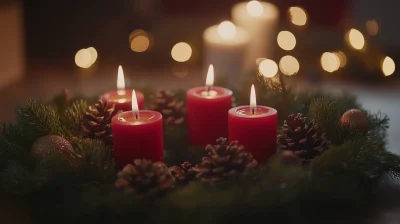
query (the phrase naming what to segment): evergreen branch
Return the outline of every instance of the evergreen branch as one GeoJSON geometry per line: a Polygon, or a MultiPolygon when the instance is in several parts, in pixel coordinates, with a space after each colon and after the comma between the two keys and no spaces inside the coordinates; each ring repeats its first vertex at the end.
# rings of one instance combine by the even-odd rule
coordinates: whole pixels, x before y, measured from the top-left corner
{"type": "Polygon", "coordinates": [[[0,188],[5,191],[13,195],[25,195],[35,189],[35,181],[34,174],[30,170],[23,166],[17,161],[8,161],[7,168],[0,173],[0,188]]]}
{"type": "Polygon", "coordinates": [[[334,123],[337,123],[338,119],[340,116],[339,112],[335,104],[337,102],[328,99],[326,98],[317,98],[312,101],[309,109],[312,116],[316,121],[316,122],[322,126],[330,125],[334,123]]]}
{"type": "Polygon", "coordinates": [[[0,127],[0,169],[5,166],[6,162],[11,158],[15,157],[19,154],[19,150],[17,146],[9,141],[12,140],[16,140],[13,142],[15,142],[20,138],[16,129],[14,125],[10,124],[3,123],[0,127]]]}
{"type": "Polygon", "coordinates": [[[279,73],[278,75],[279,79],[280,87],[282,94],[285,95],[287,94],[287,90],[286,85],[283,74],[279,73]]]}
{"type": "MultiPolygon", "coordinates": [[[[366,198],[364,192],[371,189],[386,172],[393,178],[400,178],[400,157],[386,151],[384,137],[388,127],[389,119],[380,113],[369,115],[373,130],[366,135],[343,130],[339,122],[341,114],[351,108],[359,108],[354,97],[348,96],[333,97],[318,93],[297,93],[287,90],[287,102],[291,109],[296,108],[293,112],[303,112],[311,115],[336,145],[312,161],[309,167],[290,166],[273,159],[267,164],[262,164],[259,170],[246,176],[242,176],[211,185],[193,181],[189,186],[179,186],[157,200],[149,202],[136,199],[134,195],[121,195],[113,186],[115,175],[112,153],[100,140],[81,139],[81,123],[88,106],[86,101],[82,100],[76,102],[62,114],[61,120],[53,109],[42,103],[30,100],[17,110],[17,124],[0,126],[0,188],[7,193],[24,196],[40,213],[39,218],[48,218],[53,214],[59,214],[53,218],[59,220],[61,215],[64,221],[96,219],[104,222],[104,217],[117,222],[125,218],[131,218],[133,210],[137,222],[172,222],[213,223],[255,220],[265,221],[265,214],[282,222],[282,214],[285,214],[284,219],[289,222],[300,222],[316,215],[331,215],[332,211],[325,208],[339,202],[338,210],[345,211],[348,204],[358,205],[366,198]],[[24,161],[29,157],[30,146],[36,138],[47,134],[65,135],[74,147],[77,162],[71,167],[62,154],[49,155],[33,164],[24,161]]],[[[172,165],[192,157],[196,158],[195,153],[189,150],[184,143],[186,130],[183,126],[176,130],[167,130],[165,145],[171,150],[167,156],[172,165]]],[[[282,112],[282,93],[263,86],[260,100],[282,112]]],[[[241,96],[244,104],[248,103],[249,90],[245,90],[241,96]]]]}
{"type": "Polygon", "coordinates": [[[114,176],[114,164],[111,151],[103,142],[99,140],[85,139],[73,139],[71,142],[76,150],[76,154],[79,156],[81,164],[80,163],[81,169],[86,172],[81,174],[82,176],[87,177],[93,181],[103,181],[111,176],[114,176]]]}
{"type": "Polygon", "coordinates": [[[17,124],[13,124],[9,123],[10,124],[5,123],[1,123],[3,124],[0,124],[0,135],[7,139],[12,140],[16,140],[14,141],[21,140],[21,134],[19,126],[17,124]]]}
{"type": "Polygon", "coordinates": [[[0,148],[4,148],[2,149],[9,148],[8,152],[12,153],[13,154],[8,157],[7,156],[4,158],[17,158],[16,156],[20,156],[30,152],[29,151],[32,142],[28,141],[26,137],[20,137],[26,135],[18,124],[6,124],[4,123],[0,125],[0,138],[2,143],[0,143],[0,148]]]}
{"type": "Polygon", "coordinates": [[[392,153],[386,152],[384,152],[380,159],[381,166],[383,167],[383,171],[384,170],[394,179],[400,179],[400,158],[399,156],[392,153]]]}
{"type": "Polygon", "coordinates": [[[372,114],[368,114],[368,118],[370,122],[371,127],[370,128],[372,133],[377,135],[381,137],[381,138],[385,138],[386,136],[386,132],[389,127],[389,122],[390,120],[388,116],[380,111],[378,113],[372,114]]]}
{"type": "Polygon", "coordinates": [[[326,133],[328,137],[332,142],[332,143],[337,145],[341,144],[344,140],[341,131],[341,127],[339,122],[340,118],[340,114],[335,100],[331,100],[327,98],[317,98],[312,101],[309,108],[310,115],[311,115],[321,129],[326,133]]]}
{"type": "Polygon", "coordinates": [[[83,100],[79,100],[75,102],[74,102],[71,107],[70,107],[66,110],[63,118],[63,122],[66,126],[67,129],[76,136],[77,135],[82,135],[83,131],[82,127],[83,117],[85,113],[88,109],[88,105],[87,101],[83,100]]]}
{"type": "Polygon", "coordinates": [[[63,130],[61,124],[60,119],[58,115],[50,105],[46,105],[41,102],[33,100],[28,100],[19,107],[16,111],[16,116],[17,122],[21,127],[26,135],[23,137],[28,139],[32,142],[38,138],[38,137],[50,134],[61,135],[63,134],[63,130]]]}
{"type": "Polygon", "coordinates": [[[15,144],[6,139],[5,136],[0,135],[0,168],[6,166],[6,165],[9,160],[18,159],[21,153],[21,149],[15,144]]]}
{"type": "Polygon", "coordinates": [[[360,109],[361,107],[361,106],[357,101],[356,96],[353,95],[346,92],[343,92],[341,95],[337,96],[330,95],[326,95],[325,98],[330,99],[330,100],[335,102],[337,109],[340,115],[347,111],[351,109],[360,109]]]}
{"type": "Polygon", "coordinates": [[[345,142],[343,145],[332,148],[319,157],[313,160],[311,167],[314,173],[320,176],[328,175],[332,176],[339,175],[350,175],[368,180],[377,180],[384,174],[388,172],[394,177],[400,176],[400,158],[397,156],[386,151],[384,142],[379,138],[368,136],[365,136],[345,142]]]}

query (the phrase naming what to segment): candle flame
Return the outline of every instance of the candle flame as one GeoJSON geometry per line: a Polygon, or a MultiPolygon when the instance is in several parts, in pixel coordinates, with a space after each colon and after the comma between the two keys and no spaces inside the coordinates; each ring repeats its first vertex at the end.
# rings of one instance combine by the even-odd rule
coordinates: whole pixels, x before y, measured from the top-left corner
{"type": "Polygon", "coordinates": [[[253,111],[257,106],[256,101],[256,96],[254,84],[253,84],[251,88],[250,101],[250,107],[253,111]]]}
{"type": "Polygon", "coordinates": [[[138,117],[139,119],[139,109],[137,99],[135,90],[133,90],[132,93],[132,111],[137,119],[138,117]]]}
{"type": "Polygon", "coordinates": [[[206,85],[207,87],[211,87],[213,85],[214,81],[214,68],[212,64],[209,67],[206,80],[206,85]]]}
{"type": "Polygon", "coordinates": [[[246,7],[246,8],[249,14],[254,17],[259,17],[263,14],[264,10],[264,9],[262,5],[259,1],[254,0],[249,2],[248,3],[246,7]]]}
{"type": "Polygon", "coordinates": [[[232,22],[228,21],[223,21],[218,27],[218,33],[221,38],[225,40],[233,39],[235,37],[236,33],[236,28],[234,24],[232,22]]]}
{"type": "Polygon", "coordinates": [[[125,84],[124,73],[121,65],[120,67],[119,65],[118,70],[117,87],[118,91],[118,95],[124,95],[125,93],[125,84]]]}

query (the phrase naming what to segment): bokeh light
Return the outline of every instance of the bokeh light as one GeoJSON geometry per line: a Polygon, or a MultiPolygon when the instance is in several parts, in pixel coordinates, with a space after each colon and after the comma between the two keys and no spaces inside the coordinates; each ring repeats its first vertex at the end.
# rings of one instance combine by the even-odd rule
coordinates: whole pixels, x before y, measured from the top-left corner
{"type": "Polygon", "coordinates": [[[306,25],[307,21],[307,14],[303,8],[297,7],[290,7],[289,11],[290,19],[293,24],[298,26],[302,26],[306,25]]]}
{"type": "Polygon", "coordinates": [[[90,47],[86,49],[90,52],[91,56],[90,66],[94,64],[96,61],[98,57],[98,55],[97,51],[94,47],[90,47]]]}
{"type": "Polygon", "coordinates": [[[192,49],[189,44],[188,44],[184,42],[180,42],[180,43],[175,44],[172,49],[171,54],[173,59],[178,62],[184,62],[189,60],[192,54],[192,49]]]}
{"type": "Polygon", "coordinates": [[[338,57],[333,53],[329,52],[326,52],[322,54],[321,58],[321,62],[322,68],[326,71],[331,73],[339,69],[340,67],[340,61],[338,57]]]}
{"type": "Polygon", "coordinates": [[[359,50],[363,49],[365,44],[365,40],[363,35],[360,31],[355,29],[351,29],[347,34],[347,39],[349,43],[354,49],[359,50]]]}
{"type": "Polygon", "coordinates": [[[218,27],[218,31],[219,35],[222,39],[226,39],[226,40],[234,38],[236,34],[236,28],[234,24],[232,22],[228,21],[223,21],[225,22],[220,23],[218,27]]]}
{"type": "Polygon", "coordinates": [[[259,17],[263,14],[264,10],[262,4],[258,1],[253,1],[255,0],[248,2],[247,6],[246,7],[249,14],[254,17],[259,17]]]}
{"type": "Polygon", "coordinates": [[[260,73],[261,74],[265,77],[270,78],[274,77],[278,72],[278,65],[274,61],[269,59],[265,59],[260,63],[258,68],[260,73]]]}
{"type": "Polygon", "coordinates": [[[369,20],[371,21],[367,21],[365,25],[366,25],[366,27],[368,34],[372,36],[376,36],[377,35],[379,31],[379,27],[377,21],[375,20],[369,20]]]}
{"type": "Polygon", "coordinates": [[[172,69],[172,73],[175,77],[179,78],[183,78],[187,76],[189,74],[189,70],[188,66],[183,63],[175,63],[175,65],[173,65],[172,69]]]}
{"type": "Polygon", "coordinates": [[[282,31],[278,34],[277,41],[279,46],[284,50],[289,51],[294,49],[296,45],[296,39],[293,33],[292,33],[288,31],[282,31]]]}
{"type": "Polygon", "coordinates": [[[78,67],[85,68],[89,68],[92,64],[91,65],[92,58],[91,51],[90,51],[87,49],[82,49],[78,51],[75,56],[75,62],[78,67]]]}
{"type": "Polygon", "coordinates": [[[263,61],[267,59],[268,58],[257,58],[256,60],[256,64],[257,66],[263,61]]]}
{"type": "Polygon", "coordinates": [[[279,67],[281,72],[286,75],[289,76],[291,76],[297,73],[298,73],[299,69],[300,69],[300,65],[298,61],[295,57],[288,55],[283,57],[282,57],[279,63],[279,67]]]}
{"type": "Polygon", "coordinates": [[[149,34],[143,30],[139,29],[132,32],[129,37],[130,45],[131,50],[138,53],[147,51],[150,48],[151,44],[151,39],[150,34],[149,34]]]}
{"type": "Polygon", "coordinates": [[[347,63],[347,58],[344,52],[340,51],[336,51],[338,52],[333,52],[333,54],[334,54],[338,57],[340,65],[341,68],[345,67],[345,66],[347,63]]]}
{"type": "Polygon", "coordinates": [[[131,43],[131,49],[136,52],[143,52],[147,50],[150,45],[150,41],[148,37],[144,36],[138,36],[133,39],[131,43]]]}
{"type": "Polygon", "coordinates": [[[395,63],[393,59],[389,57],[385,57],[384,61],[383,59],[382,68],[383,73],[385,76],[389,76],[392,75],[395,71],[395,63]]]}

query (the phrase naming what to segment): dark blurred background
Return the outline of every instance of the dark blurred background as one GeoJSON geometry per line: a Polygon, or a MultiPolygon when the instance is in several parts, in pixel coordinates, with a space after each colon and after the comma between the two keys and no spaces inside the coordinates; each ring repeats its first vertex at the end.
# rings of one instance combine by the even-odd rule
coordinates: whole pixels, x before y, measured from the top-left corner
{"type": "MultiPolygon", "coordinates": [[[[195,66],[201,65],[203,52],[202,33],[208,27],[230,18],[231,7],[241,0],[209,0],[197,1],[175,0],[80,0],[58,1],[44,0],[38,1],[22,0],[23,16],[27,62],[27,66],[36,66],[51,61],[53,65],[67,69],[75,69],[74,56],[79,49],[93,47],[98,51],[98,66],[125,64],[141,67],[158,67],[169,68],[174,62],[170,56],[171,49],[174,44],[181,41],[189,43],[193,50],[193,55],[186,65],[195,66]],[[142,29],[151,35],[151,47],[144,52],[138,53],[131,50],[129,37],[132,31],[142,29]]],[[[389,55],[393,58],[399,57],[400,41],[400,31],[396,30],[397,13],[400,3],[395,0],[333,0],[329,1],[311,0],[270,0],[280,8],[280,17],[281,29],[288,29],[295,33],[299,43],[293,53],[308,63],[317,61],[323,51],[339,49],[344,48],[343,35],[350,28],[356,28],[365,34],[366,30],[365,23],[370,20],[376,21],[379,26],[379,34],[366,40],[378,54],[389,55]],[[308,13],[307,27],[299,29],[288,26],[288,9],[292,6],[300,6],[308,13]]],[[[354,73],[370,74],[370,71],[365,71],[358,65],[354,65],[344,78],[357,77],[354,73]]],[[[374,74],[370,75],[373,81],[382,77],[374,74]]],[[[0,1],[19,2],[16,0],[0,0],[0,1]]],[[[371,56],[369,59],[357,59],[362,61],[371,60],[371,56]]],[[[28,69],[27,75],[31,74],[28,69]]]]}
{"type": "MultiPolygon", "coordinates": [[[[206,0],[198,1],[176,0],[73,0],[65,1],[43,0],[39,1],[25,0],[0,0],[0,100],[6,102],[6,109],[0,113],[0,118],[6,120],[12,118],[12,108],[19,102],[29,96],[36,98],[48,99],[64,87],[82,95],[94,95],[115,88],[116,71],[119,64],[124,67],[128,86],[151,85],[157,88],[185,88],[201,83],[204,76],[203,57],[203,32],[208,27],[231,18],[231,7],[240,0],[206,0]],[[171,49],[177,42],[186,42],[192,47],[192,54],[189,60],[182,63],[174,61],[171,55],[171,49]],[[77,66],[75,59],[78,51],[90,47],[96,49],[98,56],[92,66],[85,68],[77,66]],[[132,36],[139,31],[145,33],[151,45],[142,52],[135,52],[131,47],[132,36]]],[[[381,64],[384,57],[389,55],[396,63],[400,58],[400,32],[397,28],[399,0],[269,0],[280,9],[279,30],[288,30],[295,34],[297,41],[296,48],[288,53],[277,48],[274,60],[278,61],[284,54],[294,55],[300,61],[300,72],[290,79],[297,83],[302,82],[317,86],[323,83],[356,86],[362,86],[397,89],[399,85],[398,71],[386,78],[382,73],[381,64]],[[323,52],[339,50],[345,52],[348,60],[347,66],[333,73],[329,73],[321,69],[320,59],[323,52]],[[356,51],[347,45],[344,39],[345,33],[352,28],[356,28],[362,32],[366,40],[366,51],[356,51]],[[290,23],[288,9],[293,6],[299,6],[306,11],[308,20],[306,26],[298,27],[290,23]],[[376,35],[368,35],[366,23],[371,21],[375,23],[378,30],[376,35]]],[[[278,48],[276,40],[273,44],[278,48]]]]}
{"type": "MultiPolygon", "coordinates": [[[[198,1],[176,0],[73,0],[65,1],[43,0],[39,1],[25,0],[0,0],[0,84],[0,90],[21,83],[31,83],[32,79],[42,78],[47,81],[50,76],[56,84],[91,77],[95,79],[105,77],[114,80],[116,66],[121,65],[128,70],[127,77],[140,74],[150,77],[165,74],[175,82],[174,78],[194,77],[203,71],[203,32],[208,27],[230,18],[232,6],[241,0],[206,0],[198,1]],[[79,68],[75,62],[75,56],[79,50],[91,47],[97,50],[98,56],[94,64],[88,68],[79,68]],[[193,53],[188,61],[181,63],[175,62],[171,56],[171,49],[176,43],[184,41],[190,45],[193,53]],[[143,30],[151,42],[149,48],[142,52],[134,52],[131,45],[132,35],[139,30],[143,30]],[[174,76],[174,69],[185,71],[185,75],[174,76]],[[67,77],[63,82],[57,81],[57,77],[67,77]]],[[[397,72],[389,77],[383,77],[380,63],[385,56],[389,56],[396,61],[400,58],[400,32],[397,28],[397,17],[400,2],[396,0],[269,0],[280,9],[280,30],[289,30],[296,35],[297,45],[293,51],[287,52],[278,49],[274,60],[278,61],[284,54],[291,54],[300,60],[300,71],[296,77],[308,81],[317,82],[327,79],[377,85],[386,85],[396,83],[398,78],[397,72]],[[319,62],[322,52],[344,50],[349,60],[346,66],[333,74],[323,71],[319,62]],[[358,52],[351,49],[344,41],[344,35],[351,28],[355,28],[363,32],[367,45],[367,52],[358,52]],[[308,16],[307,25],[303,27],[297,27],[290,23],[288,10],[292,6],[299,6],[305,10],[308,16]],[[375,22],[378,28],[377,36],[368,35],[366,24],[369,20],[375,22]]]]}
{"type": "MultiPolygon", "coordinates": [[[[206,27],[224,20],[229,19],[231,7],[240,0],[220,0],[216,1],[210,0],[196,1],[174,0],[121,0],[117,1],[103,0],[80,0],[58,1],[46,0],[38,1],[24,0],[27,53],[28,59],[56,59],[70,61],[79,48],[94,46],[102,56],[98,58],[104,61],[114,60],[119,61],[140,59],[154,53],[154,51],[161,52],[158,57],[152,59],[164,63],[169,63],[169,45],[180,40],[197,43],[201,41],[202,32],[206,27]],[[143,29],[150,32],[155,32],[153,36],[155,46],[147,52],[140,54],[134,54],[129,47],[129,34],[136,29],[143,29]],[[167,33],[160,33],[163,28],[167,29],[167,33]]],[[[287,9],[291,6],[296,5],[303,7],[309,15],[309,27],[322,27],[339,28],[343,26],[347,11],[350,5],[348,0],[323,1],[315,0],[287,0],[283,1],[270,1],[276,3],[281,10],[282,20],[286,20],[287,9]]]]}

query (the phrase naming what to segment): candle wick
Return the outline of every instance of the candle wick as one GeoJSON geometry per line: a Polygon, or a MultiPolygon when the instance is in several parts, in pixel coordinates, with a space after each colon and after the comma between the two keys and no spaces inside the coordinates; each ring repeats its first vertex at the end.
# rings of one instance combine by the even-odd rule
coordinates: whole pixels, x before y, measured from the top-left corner
{"type": "Polygon", "coordinates": [[[138,120],[139,118],[139,112],[132,111],[134,114],[135,119],[138,120]]]}
{"type": "Polygon", "coordinates": [[[251,107],[252,115],[256,114],[255,113],[255,108],[253,107],[252,109],[251,107]]]}
{"type": "Polygon", "coordinates": [[[117,92],[118,95],[121,96],[125,95],[125,90],[123,89],[119,89],[117,92]]]}
{"type": "Polygon", "coordinates": [[[206,85],[206,88],[207,96],[210,96],[210,92],[212,87],[211,85],[206,85]]]}

